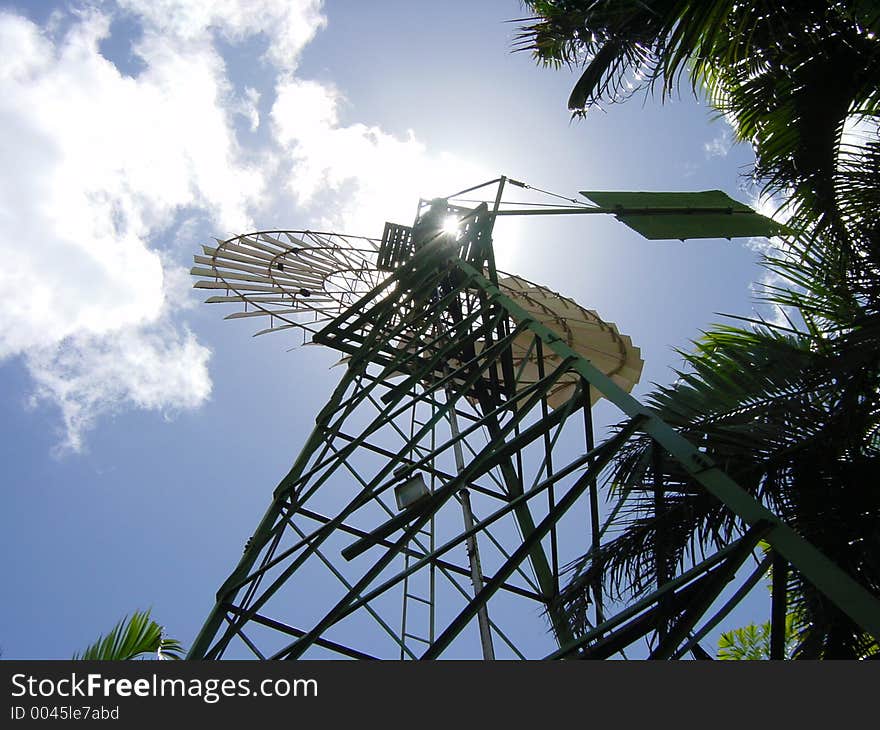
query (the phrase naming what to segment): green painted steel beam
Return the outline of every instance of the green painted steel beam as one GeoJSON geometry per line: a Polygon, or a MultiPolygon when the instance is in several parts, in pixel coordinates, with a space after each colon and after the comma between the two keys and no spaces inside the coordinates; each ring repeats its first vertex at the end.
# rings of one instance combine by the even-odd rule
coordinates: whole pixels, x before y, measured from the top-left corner
{"type": "Polygon", "coordinates": [[[574,504],[584,491],[588,489],[590,482],[614,457],[616,451],[638,428],[642,416],[636,416],[633,420],[611,439],[603,444],[591,465],[565,493],[554,507],[529,535],[524,536],[523,542],[496,572],[491,580],[486,581],[483,588],[474,598],[453,620],[423,655],[422,659],[437,658],[458,634],[474,617],[480,609],[500,587],[500,583],[508,578],[529,553],[532,545],[544,538],[558,521],[574,504]]]}
{"type": "MultiPolygon", "coordinates": [[[[305,631],[259,614],[255,614],[249,617],[250,621],[294,637],[300,637],[305,634],[305,631]]],[[[363,660],[378,661],[380,658],[350,648],[338,643],[322,639],[315,644],[317,645],[353,659],[363,660]]],[[[225,605],[225,610],[238,615],[244,612],[234,605],[225,605]]]]}
{"type": "Polygon", "coordinates": [[[687,637],[700,619],[709,609],[724,588],[734,577],[736,572],[751,554],[770,526],[768,523],[755,523],[739,541],[737,548],[713,574],[713,579],[708,581],[701,592],[690,601],[675,623],[670,627],[666,636],[662,637],[659,644],[650,655],[649,659],[668,659],[687,637]]]}
{"type": "Polygon", "coordinates": [[[741,541],[737,540],[674,578],[655,591],[623,609],[574,641],[561,647],[556,651],[549,655],[544,659],[561,659],[566,658],[593,644],[597,640],[606,635],[660,601],[665,595],[673,593],[704,576],[737,551],[741,541]]]}

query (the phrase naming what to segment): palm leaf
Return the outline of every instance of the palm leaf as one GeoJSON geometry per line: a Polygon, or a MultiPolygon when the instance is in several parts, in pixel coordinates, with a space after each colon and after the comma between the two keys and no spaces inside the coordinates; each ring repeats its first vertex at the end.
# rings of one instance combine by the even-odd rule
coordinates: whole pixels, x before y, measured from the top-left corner
{"type": "Polygon", "coordinates": [[[703,89],[720,112],[733,121],[738,139],[754,144],[756,156],[755,175],[767,193],[784,192],[801,223],[839,226],[838,182],[842,160],[842,131],[846,120],[854,116],[875,117],[880,111],[880,45],[875,40],[880,12],[869,2],[831,3],[821,0],[803,0],[797,3],[761,0],[534,0],[526,3],[536,14],[520,30],[514,48],[530,51],[540,63],[584,67],[569,99],[569,108],[581,115],[603,102],[620,102],[639,89],[651,89],[660,82],[664,96],[677,90],[681,77],[687,75],[693,90],[703,89]]]}
{"type": "Polygon", "coordinates": [[[146,654],[156,654],[157,659],[180,659],[185,651],[178,641],[163,636],[163,628],[150,618],[150,610],[141,612],[137,611],[130,616],[123,618],[106,636],[102,636],[84,651],[75,655],[72,659],[91,660],[129,660],[139,658],[146,654]]]}
{"type": "MultiPolygon", "coordinates": [[[[658,388],[649,399],[652,408],[750,492],[874,594],[880,595],[880,486],[876,478],[880,461],[880,204],[880,43],[880,10],[875,2],[696,0],[538,0],[526,2],[536,14],[521,29],[517,48],[531,51],[541,63],[584,67],[569,101],[576,113],[660,84],[664,95],[674,91],[685,74],[735,126],[737,138],[755,146],[755,178],[766,194],[780,199],[791,217],[787,225],[793,231],[764,262],[779,282],[764,287],[763,298],[786,314],[784,326],[756,319],[741,326],[716,327],[696,343],[673,386],[658,388]],[[868,123],[866,136],[852,143],[844,141],[844,126],[855,117],[868,123]]],[[[593,578],[602,573],[610,597],[635,597],[655,588],[658,575],[654,551],[660,542],[672,565],[682,568],[741,534],[745,526],[716,500],[709,497],[673,459],[662,459],[665,507],[659,516],[654,510],[651,439],[637,436],[626,445],[608,477],[613,497],[621,501],[600,557],[588,554],[572,564],[558,602],[576,630],[582,628],[593,578]]],[[[796,571],[789,571],[787,590],[799,642],[795,652],[804,657],[861,657],[875,651],[877,646],[796,571]]],[[[730,635],[730,650],[760,636],[730,635]]]]}
{"type": "MultiPolygon", "coordinates": [[[[880,595],[880,531],[877,526],[880,492],[875,476],[880,463],[880,359],[880,315],[871,312],[846,288],[809,275],[813,260],[809,256],[799,262],[792,257],[774,265],[805,288],[779,291],[769,297],[805,309],[805,330],[755,321],[749,328],[717,327],[695,344],[695,352],[683,355],[688,366],[673,386],[658,389],[648,399],[653,410],[709,455],[711,459],[869,590],[880,595]]],[[[672,565],[683,568],[742,534],[746,526],[707,493],[672,459],[663,459],[664,509],[659,517],[654,510],[652,459],[653,441],[644,436],[630,440],[608,476],[615,498],[624,500],[598,566],[589,555],[571,565],[571,576],[559,600],[577,630],[581,629],[593,576],[601,568],[610,598],[636,598],[656,588],[655,546],[661,543],[672,565]]],[[[790,572],[788,591],[800,641],[798,652],[805,656],[863,656],[874,643],[796,571],[790,572]]]]}

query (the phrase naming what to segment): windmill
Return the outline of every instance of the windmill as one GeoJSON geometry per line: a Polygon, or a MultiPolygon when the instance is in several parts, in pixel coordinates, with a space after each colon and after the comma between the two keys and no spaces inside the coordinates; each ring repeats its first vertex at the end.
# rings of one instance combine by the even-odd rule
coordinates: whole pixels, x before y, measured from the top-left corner
{"type": "MultiPolygon", "coordinates": [[[[505,202],[506,187],[527,185],[502,177],[443,198],[420,201],[413,226],[386,223],[381,239],[311,231],[259,231],[220,241],[195,257],[196,288],[214,290],[207,302],[238,305],[228,318],[260,321],[259,334],[292,331],[341,353],[344,372],[288,474],[279,483],[239,562],[218,591],[216,603],[191,649],[190,659],[344,657],[357,659],[611,657],[646,639],[655,658],[680,657],[692,650],[767,569],[745,566],[759,540],[763,540],[868,630],[880,634],[876,601],[710,462],[708,457],[629,395],[643,368],[638,348],[614,324],[568,298],[521,277],[496,271],[492,231],[501,216],[611,214],[649,239],[773,235],[777,225],[718,191],[694,193],[581,193],[589,202],[521,207],[505,202]],[[600,562],[605,531],[622,505],[601,497],[598,477],[636,430],[650,434],[660,458],[675,459],[748,526],[737,540],[706,558],[684,566],[664,565],[655,591],[632,606],[608,601],[600,562]],[[585,616],[575,625],[560,606],[560,576],[567,562],[589,551],[593,558],[585,616]],[[620,430],[597,445],[590,410],[599,397],[609,400],[627,419],[620,430]],[[463,196],[494,187],[494,194],[480,202],[463,196]],[[721,600],[732,584],[740,587],[726,603],[721,600]]],[[[662,509],[664,485],[655,487],[656,509],[662,509]]],[[[652,559],[663,560],[659,544],[652,559]]]]}

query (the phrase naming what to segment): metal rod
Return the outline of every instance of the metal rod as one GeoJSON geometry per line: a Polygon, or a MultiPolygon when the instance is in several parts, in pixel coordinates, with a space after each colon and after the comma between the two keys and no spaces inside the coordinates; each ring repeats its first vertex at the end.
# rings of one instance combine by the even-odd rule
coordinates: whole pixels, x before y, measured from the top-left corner
{"type": "MultiPolygon", "coordinates": [[[[594,577],[591,583],[591,590],[593,595],[596,625],[604,624],[603,594],[602,590],[603,578],[601,547],[601,532],[598,499],[598,479],[593,479],[589,486],[589,494],[591,545],[592,560],[597,567],[593,571],[594,577]]],[[[592,417],[592,402],[589,382],[582,378],[581,383],[586,396],[583,408],[585,441],[587,453],[591,453],[595,448],[594,427],[592,417]]]]}
{"type": "MultiPolygon", "coordinates": [[[[429,567],[429,639],[432,643],[435,637],[436,619],[436,579],[437,563],[432,561],[429,567]]],[[[433,553],[436,548],[436,520],[433,514],[430,521],[430,533],[429,552],[433,553]]],[[[431,454],[435,453],[437,444],[436,429],[432,429],[430,442],[431,454]]],[[[429,405],[432,420],[437,417],[439,406],[432,399],[429,405]]],[[[437,478],[436,474],[431,473],[431,490],[435,490],[437,478]]],[[[450,577],[450,581],[458,587],[458,583],[450,577]]]]}
{"type": "MultiPolygon", "coordinates": [[[[653,486],[653,506],[655,526],[654,531],[654,563],[657,588],[660,589],[669,579],[669,573],[670,567],[665,544],[663,539],[665,508],[663,474],[663,456],[661,448],[655,440],[651,447],[653,486]]],[[[668,609],[668,600],[661,599],[658,606],[660,617],[657,633],[661,644],[665,641],[669,627],[670,615],[668,609]]]]}
{"type": "Polygon", "coordinates": [[[787,581],[788,565],[784,557],[774,552],[772,566],[772,575],[771,584],[772,588],[771,615],[770,660],[781,660],[785,659],[787,595],[787,581]]]}
{"type": "Polygon", "coordinates": [[[581,476],[557,504],[555,514],[548,514],[524,540],[473,601],[461,611],[425,653],[421,659],[436,658],[455,637],[478,610],[500,587],[500,583],[507,579],[514,570],[516,565],[524,559],[531,549],[531,544],[538,542],[546,536],[550,529],[567,511],[587,488],[594,471],[599,471],[608,464],[619,446],[634,433],[643,418],[639,416],[630,421],[617,435],[605,443],[602,448],[603,452],[590,469],[581,476]]]}
{"type": "Polygon", "coordinates": [[[497,183],[504,178],[503,175],[502,177],[493,179],[465,189],[459,191],[450,195],[446,196],[446,199],[453,199],[458,197],[469,192],[497,183]]]}
{"type": "Polygon", "coordinates": [[[766,573],[772,559],[767,556],[720,609],[673,654],[672,659],[679,659],[689,650],[700,650],[698,643],[722,621],[745,597],[757,584],[766,573]]]}
{"type": "MultiPolygon", "coordinates": [[[[555,523],[551,528],[550,534],[551,552],[551,565],[554,593],[554,597],[558,596],[560,591],[559,576],[559,558],[557,529],[555,523]]],[[[543,438],[544,448],[544,458],[539,477],[545,469],[548,477],[553,477],[553,467],[552,452],[553,444],[548,430],[544,434],[543,438]]],[[[543,379],[545,375],[543,344],[538,337],[536,352],[539,379],[543,379]]],[[[551,484],[547,489],[548,511],[552,513],[555,508],[555,485],[551,484]]],[[[542,419],[546,421],[549,414],[547,399],[545,396],[541,401],[541,407],[542,419]]],[[[563,428],[561,423],[557,436],[563,428]]]]}
{"type": "MultiPolygon", "coordinates": [[[[314,643],[318,646],[354,659],[375,661],[379,658],[326,639],[318,639],[314,643]]],[[[254,613],[247,615],[248,620],[273,629],[285,634],[296,637],[302,637],[306,632],[273,619],[254,613]]],[[[246,612],[234,605],[226,604],[223,608],[227,611],[243,617],[246,612]]]]}
{"type": "Polygon", "coordinates": [[[656,207],[652,208],[596,207],[581,208],[561,207],[541,209],[515,209],[499,210],[490,214],[497,216],[513,216],[587,214],[611,214],[621,216],[646,215],[719,214],[738,215],[756,215],[752,210],[735,210],[729,207],[656,207]]]}
{"type": "MultiPolygon", "coordinates": [[[[483,588],[484,584],[480,561],[476,534],[471,533],[466,540],[467,553],[475,597],[483,588]]],[[[495,658],[487,607],[484,603],[480,608],[477,615],[483,656],[484,660],[494,660],[495,658]]],[[[465,470],[465,464],[461,446],[455,406],[453,405],[448,411],[451,432],[454,439],[453,448],[457,471],[460,476],[465,470]]],[[[470,531],[475,527],[468,489],[462,489],[459,493],[463,514],[465,530],[470,531]]],[[[452,396],[447,389],[447,398],[452,396]]]]}
{"type": "MultiPolygon", "coordinates": [[[[486,247],[487,263],[486,261],[489,274],[489,279],[494,283],[498,283],[496,266],[493,246],[489,245],[486,247]]],[[[501,176],[498,180],[498,185],[492,211],[492,215],[497,214],[500,209],[504,190],[507,180],[506,176],[501,176]]],[[[503,326],[502,324],[499,332],[500,338],[503,338],[503,326]]],[[[491,223],[494,228],[494,218],[490,218],[491,223]]]]}

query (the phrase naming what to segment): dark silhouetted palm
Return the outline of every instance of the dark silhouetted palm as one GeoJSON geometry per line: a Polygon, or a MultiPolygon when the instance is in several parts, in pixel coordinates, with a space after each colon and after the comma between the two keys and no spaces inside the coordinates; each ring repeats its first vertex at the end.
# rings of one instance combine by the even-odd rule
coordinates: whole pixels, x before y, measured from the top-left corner
{"type": "Polygon", "coordinates": [[[536,13],[521,30],[517,47],[532,51],[537,60],[550,65],[567,64],[584,68],[569,100],[569,108],[580,114],[601,103],[623,100],[639,89],[661,86],[664,96],[676,89],[685,74],[694,90],[701,89],[734,125],[738,138],[754,145],[756,156],[756,174],[769,192],[785,191],[795,209],[810,222],[826,227],[840,224],[836,184],[840,165],[849,157],[840,145],[845,121],[861,114],[875,118],[880,107],[880,42],[880,4],[868,1],[834,2],[815,0],[533,0],[525,3],[536,13]]]}
{"type": "MultiPolygon", "coordinates": [[[[776,293],[778,301],[798,303],[806,321],[800,327],[758,323],[749,328],[717,328],[698,342],[696,352],[684,356],[689,367],[673,386],[659,389],[648,399],[652,408],[693,443],[698,444],[722,468],[876,596],[880,591],[880,484],[875,476],[880,472],[880,359],[880,315],[868,313],[846,289],[822,290],[797,261],[789,257],[775,266],[792,278],[801,270],[801,283],[813,285],[809,291],[776,293]]],[[[610,476],[617,497],[625,497],[627,507],[618,514],[615,537],[603,551],[603,568],[617,597],[640,595],[652,589],[657,579],[653,549],[660,535],[668,556],[681,566],[708,548],[720,548],[744,531],[744,524],[705,491],[672,458],[662,461],[665,510],[658,519],[654,511],[651,439],[645,436],[630,441],[610,476]]],[[[868,654],[874,642],[796,572],[789,576],[788,598],[799,619],[795,626],[801,640],[798,654],[812,657],[853,657],[868,654]]],[[[592,565],[588,559],[576,566],[575,577],[563,595],[573,616],[582,616],[592,565]]]]}

